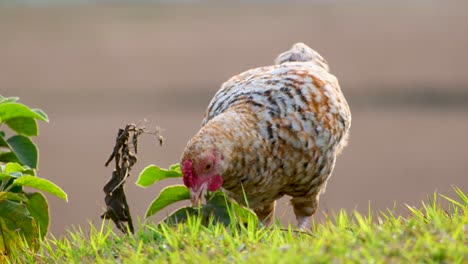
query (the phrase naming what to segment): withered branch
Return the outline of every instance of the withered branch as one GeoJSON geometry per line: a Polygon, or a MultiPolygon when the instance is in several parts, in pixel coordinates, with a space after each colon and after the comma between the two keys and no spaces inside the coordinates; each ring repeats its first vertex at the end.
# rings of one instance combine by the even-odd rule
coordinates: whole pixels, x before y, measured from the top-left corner
{"type": "Polygon", "coordinates": [[[134,228],[124,189],[125,184],[127,179],[130,175],[130,171],[137,161],[138,139],[143,133],[157,136],[159,144],[162,145],[163,139],[158,128],[153,132],[149,132],[143,127],[140,128],[138,124],[127,124],[124,129],[119,129],[117,134],[116,141],[113,151],[105,164],[106,167],[112,162],[110,161],[115,160],[115,168],[109,181],[104,187],[103,190],[105,193],[105,201],[107,208],[105,212],[100,217],[104,219],[110,219],[114,222],[118,229],[124,233],[128,233],[128,229],[132,233],[134,233],[134,228]],[[133,146],[133,153],[131,150],[131,146],[133,146]],[[124,224],[127,222],[128,226],[124,224]]]}

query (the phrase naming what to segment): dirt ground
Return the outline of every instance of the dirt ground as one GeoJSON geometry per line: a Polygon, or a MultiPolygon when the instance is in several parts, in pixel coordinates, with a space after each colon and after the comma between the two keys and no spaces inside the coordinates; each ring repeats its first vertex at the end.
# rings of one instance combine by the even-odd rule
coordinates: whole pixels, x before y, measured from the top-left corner
{"type": "MultiPolygon", "coordinates": [[[[321,200],[319,218],[322,212],[335,212],[341,209],[367,211],[369,201],[374,211],[393,207],[394,202],[417,205],[435,190],[452,196],[452,184],[468,190],[468,27],[467,3],[462,6],[442,1],[426,4],[368,4],[250,5],[90,5],[47,7],[0,7],[0,93],[5,96],[19,96],[24,104],[41,108],[49,114],[51,124],[40,124],[40,135],[36,140],[40,149],[40,164],[39,175],[55,182],[69,194],[69,204],[50,196],[53,234],[61,236],[70,225],[85,225],[89,220],[97,224],[104,205],[103,186],[112,173],[104,164],[113,147],[115,134],[120,126],[147,118],[149,127],[157,125],[164,129],[166,145],[160,148],[151,137],[141,138],[140,158],[127,187],[129,201],[134,216],[143,217],[146,208],[162,186],[141,189],[133,184],[142,168],[152,163],[164,166],[176,163],[187,141],[198,130],[205,107],[222,82],[236,74],[253,67],[271,64],[276,55],[287,49],[295,42],[305,42],[322,53],[339,79],[352,110],[353,117],[352,132],[349,146],[338,159],[336,169],[321,200]]],[[[287,199],[282,199],[277,214],[285,224],[294,218],[287,199]]],[[[161,214],[151,220],[158,220],[165,215],[161,214]]],[[[402,205],[396,209],[406,213],[402,205]]]]}

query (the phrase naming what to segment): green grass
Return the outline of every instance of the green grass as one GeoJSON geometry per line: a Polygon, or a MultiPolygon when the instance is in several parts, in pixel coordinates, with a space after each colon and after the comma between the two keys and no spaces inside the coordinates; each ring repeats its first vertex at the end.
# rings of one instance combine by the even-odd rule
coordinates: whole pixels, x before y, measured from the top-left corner
{"type": "Polygon", "coordinates": [[[206,227],[201,225],[200,219],[192,218],[185,224],[174,226],[150,224],[142,224],[134,236],[121,235],[113,232],[108,222],[99,229],[92,228],[86,235],[82,230],[70,231],[65,238],[44,240],[38,253],[24,252],[9,257],[8,261],[15,263],[204,263],[343,263],[468,263],[468,197],[459,189],[455,189],[458,197],[454,199],[435,194],[418,209],[408,206],[408,213],[404,216],[396,216],[390,210],[376,215],[363,215],[356,212],[348,215],[344,210],[328,218],[321,224],[313,223],[312,231],[308,234],[297,232],[292,228],[282,229],[278,226],[267,228],[256,228],[252,225],[229,228],[213,224],[206,227]],[[443,209],[440,204],[441,197],[450,204],[443,209]]]}

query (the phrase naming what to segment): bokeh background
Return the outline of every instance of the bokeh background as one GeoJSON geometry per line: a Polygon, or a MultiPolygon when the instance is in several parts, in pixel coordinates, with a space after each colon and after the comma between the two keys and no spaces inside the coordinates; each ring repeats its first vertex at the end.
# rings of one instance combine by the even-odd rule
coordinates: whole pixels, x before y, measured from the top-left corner
{"type": "MultiPolygon", "coordinates": [[[[103,165],[112,150],[117,128],[146,119],[148,128],[161,127],[167,143],[161,148],[151,136],[143,137],[140,142],[139,160],[127,185],[128,198],[134,218],[143,217],[146,208],[161,189],[161,184],[144,190],[134,185],[139,172],[147,165],[156,164],[165,167],[177,162],[186,143],[199,128],[205,107],[223,82],[232,76],[250,68],[272,64],[275,57],[296,42],[304,42],[320,52],[329,62],[333,73],[338,77],[352,110],[353,120],[349,146],[339,158],[335,171],[322,198],[317,219],[328,213],[342,209],[366,212],[369,204],[376,211],[394,207],[405,214],[404,203],[417,206],[435,191],[453,196],[452,184],[468,191],[468,5],[466,1],[283,1],[234,4],[228,1],[167,1],[163,2],[105,1],[94,3],[90,1],[8,1],[0,4],[0,93],[4,96],[20,96],[22,102],[32,107],[42,108],[50,117],[50,124],[40,123],[40,136],[35,139],[40,149],[39,175],[55,182],[69,194],[69,204],[50,196],[53,235],[63,235],[70,225],[86,226],[88,221],[98,224],[104,207],[104,195],[102,188],[113,170],[103,165]]],[[[287,199],[281,199],[277,214],[285,224],[295,220],[287,199]]],[[[157,221],[175,208],[171,208],[149,220],[157,221]]],[[[168,183],[181,183],[179,179],[168,183]]]]}

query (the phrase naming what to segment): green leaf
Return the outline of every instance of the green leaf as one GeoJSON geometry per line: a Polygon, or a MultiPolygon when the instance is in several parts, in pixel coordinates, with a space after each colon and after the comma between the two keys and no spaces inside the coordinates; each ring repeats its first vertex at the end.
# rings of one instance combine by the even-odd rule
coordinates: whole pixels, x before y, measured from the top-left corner
{"type": "MultiPolygon", "coordinates": [[[[203,214],[199,208],[188,207],[185,207],[178,209],[172,213],[161,222],[163,222],[170,225],[175,225],[181,223],[185,223],[190,216],[198,217],[203,214]]],[[[202,224],[204,225],[208,225],[207,220],[204,216],[202,219],[202,224]]]]}
{"type": "Polygon", "coordinates": [[[49,225],[49,209],[47,201],[45,197],[39,192],[31,193],[25,195],[30,199],[27,199],[26,207],[28,208],[30,214],[34,219],[38,227],[41,238],[44,238],[47,232],[49,225]]]}
{"type": "Polygon", "coordinates": [[[29,169],[29,168],[21,166],[20,164],[14,162],[10,162],[5,165],[4,172],[1,174],[7,174],[12,177],[14,178],[18,178],[23,176],[23,174],[31,174],[31,171],[33,175],[34,173],[34,171],[29,169]]]}
{"type": "Polygon", "coordinates": [[[22,239],[25,239],[29,246],[33,249],[37,250],[39,245],[38,240],[38,231],[33,217],[29,213],[25,205],[23,204],[8,200],[1,200],[0,203],[0,252],[5,252],[9,249],[14,250],[20,245],[22,239]]]}
{"type": "Polygon", "coordinates": [[[12,172],[8,174],[14,178],[18,178],[23,176],[23,173],[21,172],[12,172]]]}
{"type": "Polygon", "coordinates": [[[10,175],[16,177],[22,176],[22,174],[31,175],[35,176],[35,170],[32,169],[28,166],[22,166],[17,162],[9,162],[5,165],[2,166],[0,171],[2,172],[10,175]]]}
{"type": "Polygon", "coordinates": [[[247,208],[240,205],[237,202],[231,201],[230,202],[231,209],[234,214],[234,217],[238,217],[240,221],[240,222],[247,223],[249,222],[249,218],[255,219],[258,224],[258,218],[256,214],[250,209],[247,208]]]}
{"type": "Polygon", "coordinates": [[[26,165],[32,168],[37,168],[38,158],[38,151],[35,145],[31,140],[31,139],[25,136],[19,135],[15,135],[8,139],[7,141],[11,149],[15,155],[23,165],[26,165]]]}
{"type": "Polygon", "coordinates": [[[10,175],[5,173],[0,173],[0,181],[7,179],[10,179],[14,177],[10,175]]]}
{"type": "Polygon", "coordinates": [[[174,185],[165,188],[160,192],[158,196],[151,204],[146,213],[146,218],[154,214],[169,205],[176,202],[188,199],[190,199],[190,192],[185,186],[181,185],[174,185]]]}
{"type": "Polygon", "coordinates": [[[8,162],[5,167],[4,172],[8,174],[14,172],[22,172],[24,170],[22,166],[20,164],[13,162],[8,162]]]}
{"type": "Polygon", "coordinates": [[[63,200],[68,201],[67,196],[67,194],[59,187],[53,183],[45,179],[29,175],[23,175],[23,176],[15,180],[13,184],[19,186],[25,186],[34,188],[43,191],[47,192],[56,196],[63,199],[63,200]]]}
{"type": "Polygon", "coordinates": [[[169,169],[171,171],[173,171],[178,172],[182,177],[181,167],[180,169],[180,164],[174,164],[170,166],[169,169]]]}
{"type": "Polygon", "coordinates": [[[236,202],[226,197],[225,193],[219,191],[212,194],[208,201],[202,208],[204,212],[204,216],[207,217],[214,216],[214,220],[222,223],[227,226],[230,224],[233,219],[231,218],[239,218],[240,222],[246,223],[249,216],[250,217],[257,218],[254,212],[247,208],[241,206],[236,202]]]}
{"type": "Polygon", "coordinates": [[[202,217],[202,224],[207,226],[212,219],[216,223],[220,223],[226,226],[228,226],[234,222],[240,222],[247,223],[249,218],[257,219],[255,213],[249,209],[243,207],[226,197],[224,193],[219,191],[212,194],[207,203],[198,208],[188,207],[182,208],[176,211],[162,221],[171,224],[184,223],[189,216],[193,216],[202,217]]]}
{"type": "Polygon", "coordinates": [[[28,200],[28,199],[25,195],[20,193],[4,192],[0,192],[0,200],[6,199],[9,200],[19,202],[27,202],[28,200]]]}
{"type": "Polygon", "coordinates": [[[7,120],[6,123],[10,128],[19,134],[27,136],[37,136],[38,134],[38,129],[37,124],[35,119],[26,117],[18,117],[7,120]]]}
{"type": "Polygon", "coordinates": [[[18,103],[14,103],[10,102],[11,103],[4,103],[0,104],[0,122],[3,122],[13,118],[21,117],[25,117],[38,119],[44,121],[48,121],[47,117],[45,117],[41,114],[42,110],[38,113],[32,110],[26,106],[22,104],[18,103]]]}
{"type": "Polygon", "coordinates": [[[10,97],[6,98],[2,96],[0,96],[0,104],[5,103],[15,102],[20,98],[18,97],[10,97]]]}
{"type": "Polygon", "coordinates": [[[2,130],[1,132],[3,132],[0,135],[0,147],[8,147],[9,149],[9,146],[5,139],[4,140],[5,134],[2,130]]]}
{"type": "Polygon", "coordinates": [[[36,175],[35,170],[31,169],[26,169],[25,167],[27,166],[23,166],[23,171],[21,173],[25,175],[37,176],[36,175]]]}
{"type": "Polygon", "coordinates": [[[15,162],[19,163],[20,161],[13,152],[9,151],[10,152],[6,152],[0,153],[0,162],[15,162]]]}
{"type": "Polygon", "coordinates": [[[37,114],[43,118],[39,120],[42,120],[46,122],[49,122],[49,119],[45,112],[44,112],[40,109],[30,109],[37,114]]]}
{"type": "Polygon", "coordinates": [[[150,165],[145,168],[140,174],[136,184],[142,187],[147,187],[153,184],[157,181],[162,180],[168,178],[175,178],[182,177],[182,173],[180,171],[180,167],[178,171],[177,168],[173,166],[170,168],[174,168],[168,170],[162,169],[154,165],[150,165]]]}

